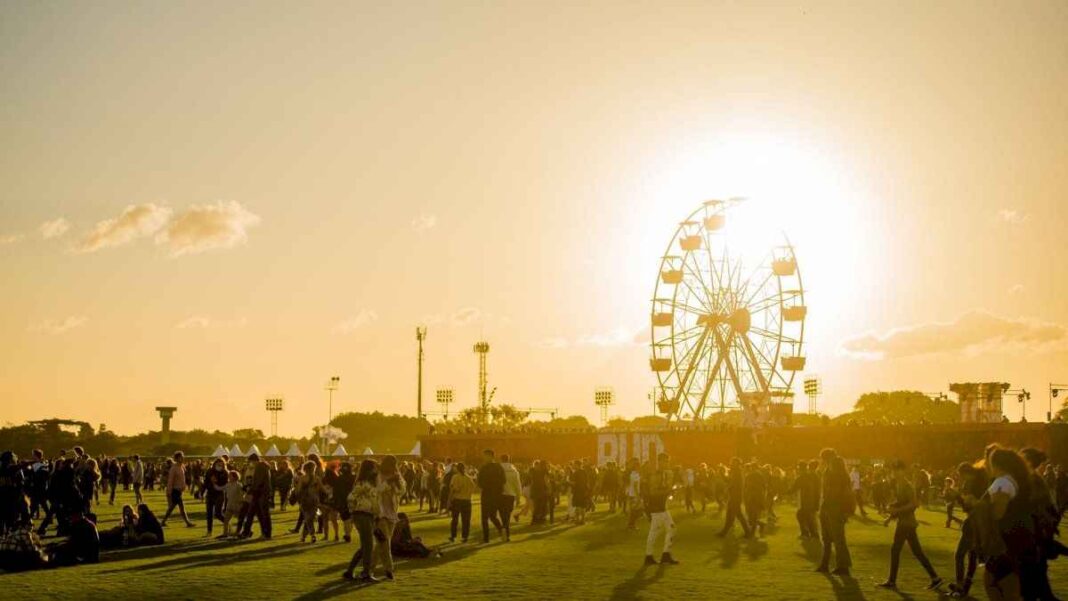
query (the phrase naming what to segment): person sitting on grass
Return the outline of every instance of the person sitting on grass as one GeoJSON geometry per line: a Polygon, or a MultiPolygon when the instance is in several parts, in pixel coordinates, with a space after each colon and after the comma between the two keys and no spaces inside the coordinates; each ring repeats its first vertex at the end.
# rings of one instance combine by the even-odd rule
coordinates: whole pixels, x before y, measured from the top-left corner
{"type": "Polygon", "coordinates": [[[141,503],[137,509],[137,515],[138,517],[136,530],[141,538],[141,544],[159,545],[164,543],[164,534],[163,529],[157,517],[147,504],[141,503]],[[154,538],[149,539],[146,535],[150,535],[154,538]]]}
{"type": "Polygon", "coordinates": [[[71,519],[68,538],[64,541],[50,545],[47,549],[50,564],[57,566],[70,566],[87,563],[95,563],[99,562],[100,540],[96,525],[80,507],[71,512],[71,519]]]}
{"type": "Polygon", "coordinates": [[[401,512],[397,514],[398,516],[398,521],[393,533],[393,537],[391,543],[393,556],[407,558],[425,558],[431,555],[432,550],[425,545],[420,537],[413,537],[409,518],[406,513],[401,512]]]}
{"type": "Polygon", "coordinates": [[[0,539],[0,569],[12,572],[38,569],[47,567],[48,561],[38,534],[34,531],[32,521],[27,514],[4,535],[0,539]]]}
{"type": "Polygon", "coordinates": [[[120,524],[110,529],[100,533],[100,549],[111,549],[124,548],[155,544],[157,540],[156,534],[139,531],[139,517],[132,506],[126,504],[122,509],[122,515],[120,524]]]}

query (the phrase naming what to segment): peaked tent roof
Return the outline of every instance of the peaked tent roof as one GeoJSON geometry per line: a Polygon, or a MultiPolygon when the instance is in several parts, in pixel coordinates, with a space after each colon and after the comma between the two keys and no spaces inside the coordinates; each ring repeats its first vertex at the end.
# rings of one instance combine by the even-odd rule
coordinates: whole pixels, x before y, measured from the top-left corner
{"type": "Polygon", "coordinates": [[[339,443],[335,448],[330,456],[337,457],[348,457],[349,453],[348,452],[343,445],[339,443]]]}
{"type": "Polygon", "coordinates": [[[306,454],[309,455],[314,454],[319,455],[321,454],[319,450],[319,449],[315,443],[314,443],[307,449],[306,454]]]}
{"type": "Polygon", "coordinates": [[[227,450],[222,445],[218,445],[214,452],[210,455],[214,458],[217,458],[227,454],[227,450]]]}
{"type": "Polygon", "coordinates": [[[235,443],[231,449],[230,449],[229,453],[231,457],[243,457],[244,455],[239,446],[235,443]]]}
{"type": "Polygon", "coordinates": [[[362,455],[374,455],[374,454],[373,450],[369,447],[365,447],[364,451],[363,451],[362,455]]]}
{"type": "Polygon", "coordinates": [[[303,455],[303,453],[297,444],[298,443],[293,442],[286,453],[286,457],[299,457],[303,455]]]}
{"type": "Polygon", "coordinates": [[[265,456],[270,457],[275,457],[282,456],[276,444],[272,444],[270,448],[266,451],[265,456]]]}
{"type": "Polygon", "coordinates": [[[255,454],[258,456],[262,455],[257,445],[253,443],[253,445],[249,447],[246,451],[246,455],[250,455],[255,454]]]}
{"type": "Polygon", "coordinates": [[[417,441],[412,449],[409,454],[415,456],[421,456],[421,441],[417,441]]]}

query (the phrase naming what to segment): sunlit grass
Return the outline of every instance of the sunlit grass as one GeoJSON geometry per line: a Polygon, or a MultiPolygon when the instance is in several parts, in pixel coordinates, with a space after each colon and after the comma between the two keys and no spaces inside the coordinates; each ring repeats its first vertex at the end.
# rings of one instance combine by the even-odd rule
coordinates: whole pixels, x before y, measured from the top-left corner
{"type": "MultiPolygon", "coordinates": [[[[328,542],[301,544],[297,535],[282,534],[293,526],[297,512],[275,513],[275,540],[234,542],[205,538],[203,504],[192,505],[197,528],[186,528],[176,519],[167,529],[167,545],[108,553],[99,565],[0,576],[0,585],[7,599],[227,599],[320,599],[341,597],[365,599],[514,599],[518,598],[567,599],[647,598],[652,599],[786,599],[813,600],[846,599],[899,600],[906,595],[874,589],[874,583],[885,577],[892,530],[878,523],[854,521],[847,528],[854,559],[854,580],[812,573],[819,548],[799,542],[791,505],[779,506],[780,524],[762,540],[718,539],[713,535],[722,522],[719,515],[691,516],[676,508],[672,511],[678,525],[675,553],[681,565],[642,568],[646,522],[639,531],[627,531],[622,516],[599,512],[583,527],[560,522],[551,527],[516,526],[511,543],[447,545],[447,519],[412,513],[414,533],[432,546],[442,545],[443,557],[400,562],[396,582],[360,587],[339,578],[356,545],[328,542]]],[[[940,574],[952,577],[952,555],[959,531],[942,528],[942,514],[921,510],[921,541],[940,574]]],[[[923,589],[927,578],[906,550],[899,582],[902,592],[915,598],[937,598],[923,589]]],[[[99,508],[101,528],[115,524],[121,503],[132,500],[132,493],[120,492],[116,505],[99,508]]],[[[1063,561],[1053,563],[1054,590],[1068,590],[1068,572],[1063,561]]],[[[148,494],[152,507],[163,507],[162,494],[148,494]]],[[[472,541],[478,539],[478,507],[474,508],[472,541]]]]}

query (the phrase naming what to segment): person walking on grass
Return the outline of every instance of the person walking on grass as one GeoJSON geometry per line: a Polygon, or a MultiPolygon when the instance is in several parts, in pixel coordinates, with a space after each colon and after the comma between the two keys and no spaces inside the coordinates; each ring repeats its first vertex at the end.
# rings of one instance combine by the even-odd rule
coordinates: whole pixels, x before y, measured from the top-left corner
{"type": "Polygon", "coordinates": [[[135,496],[135,505],[141,505],[144,501],[142,491],[145,481],[145,470],[144,465],[139,455],[135,454],[131,466],[131,481],[135,496]]]}
{"type": "Polygon", "coordinates": [[[893,520],[897,521],[891,551],[890,571],[887,580],[877,585],[882,588],[895,589],[900,563],[901,551],[906,543],[930,578],[928,589],[933,590],[939,587],[943,582],[934,569],[922,549],[917,534],[918,523],[914,512],[919,506],[914,488],[908,481],[905,464],[898,460],[890,466],[892,473],[895,501],[888,509],[889,514],[884,522],[884,526],[893,520]]]}
{"type": "Polygon", "coordinates": [[[487,449],[483,452],[484,464],[477,474],[477,483],[481,491],[481,504],[480,511],[482,535],[482,543],[488,543],[490,539],[489,525],[491,521],[496,528],[499,535],[503,538],[503,527],[498,517],[498,508],[501,502],[505,481],[505,475],[502,467],[495,459],[494,450],[487,449]]]}
{"type": "Polygon", "coordinates": [[[735,456],[731,461],[731,465],[727,483],[727,511],[723,528],[717,533],[717,537],[725,537],[732,529],[736,518],[741,525],[745,537],[749,538],[752,534],[747,518],[742,512],[742,507],[744,491],[744,480],[742,460],[735,456]]]}
{"type": "Polygon", "coordinates": [[[374,533],[375,521],[380,510],[380,501],[378,487],[378,465],[372,460],[366,459],[361,462],[348,502],[360,543],[359,548],[353,555],[347,568],[342,577],[350,581],[356,579],[354,572],[356,565],[362,561],[363,568],[359,577],[360,582],[378,582],[372,573],[375,538],[374,533]]]}
{"type": "Polygon", "coordinates": [[[312,544],[316,542],[316,531],[317,521],[316,517],[319,507],[320,501],[324,491],[322,481],[316,472],[314,461],[308,461],[304,466],[302,475],[297,481],[295,490],[301,516],[303,529],[301,533],[301,543],[305,542],[310,534],[312,544]]]}
{"type": "Polygon", "coordinates": [[[504,488],[503,488],[499,510],[500,519],[504,528],[504,541],[510,541],[510,526],[512,518],[512,514],[515,509],[517,499],[520,498],[522,487],[520,474],[517,468],[511,463],[509,455],[502,455],[502,461],[501,465],[505,478],[504,488]]]}
{"type": "Polygon", "coordinates": [[[853,514],[855,498],[851,489],[849,478],[844,462],[834,449],[821,450],[821,504],[819,513],[823,551],[817,572],[828,572],[833,547],[836,559],[836,568],[833,573],[840,576],[850,577],[851,559],[846,540],[845,527],[848,517],[853,514]]]}
{"type": "Polygon", "coordinates": [[[377,540],[375,564],[382,563],[386,580],[394,580],[394,569],[391,546],[394,531],[399,520],[398,513],[401,503],[401,497],[406,490],[406,483],[397,465],[396,456],[386,454],[381,463],[379,482],[377,487],[379,498],[379,510],[376,526],[375,536],[377,540]]]}
{"type": "Polygon", "coordinates": [[[448,495],[450,502],[451,521],[449,542],[455,542],[457,531],[458,520],[462,521],[462,542],[466,543],[469,537],[472,507],[471,498],[476,486],[473,480],[466,474],[465,467],[462,463],[458,463],[453,466],[449,487],[448,495]]]}
{"type": "Polygon", "coordinates": [[[650,527],[646,542],[646,548],[644,564],[648,566],[657,564],[654,554],[655,545],[658,538],[662,535],[664,541],[659,564],[676,564],[680,563],[670,554],[675,534],[675,525],[667,507],[667,502],[675,486],[675,474],[669,463],[669,457],[667,453],[660,453],[657,457],[657,464],[649,483],[646,498],[646,509],[650,518],[650,527]]]}
{"type": "Polygon", "coordinates": [[[179,510],[180,515],[187,527],[195,527],[194,523],[189,520],[184,505],[182,496],[187,487],[187,482],[184,461],[184,453],[178,450],[173,457],[173,464],[168,472],[166,483],[166,491],[169,501],[169,506],[161,523],[165,527],[167,521],[176,508],[179,510]]]}
{"type": "Polygon", "coordinates": [[[207,535],[211,537],[213,530],[213,521],[217,519],[220,523],[223,519],[224,490],[229,478],[229,473],[223,460],[218,458],[213,461],[211,468],[206,473],[203,488],[205,493],[207,528],[207,535]]]}

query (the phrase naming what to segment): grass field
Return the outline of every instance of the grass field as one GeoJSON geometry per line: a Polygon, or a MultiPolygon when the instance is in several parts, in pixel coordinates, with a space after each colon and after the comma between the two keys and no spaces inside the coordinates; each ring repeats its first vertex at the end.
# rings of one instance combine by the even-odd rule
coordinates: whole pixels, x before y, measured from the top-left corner
{"type": "MultiPolygon", "coordinates": [[[[448,520],[413,513],[413,531],[431,546],[442,545],[443,557],[403,561],[397,568],[397,581],[361,586],[340,579],[356,544],[325,542],[301,544],[297,535],[281,534],[295,524],[296,512],[274,513],[276,537],[270,541],[223,542],[205,537],[203,504],[192,505],[197,528],[187,528],[176,519],[167,527],[167,545],[111,552],[97,565],[0,576],[3,599],[210,599],[227,600],[254,599],[464,599],[702,599],[879,600],[938,599],[937,593],[925,591],[926,575],[905,550],[898,591],[876,590],[873,584],[885,578],[892,530],[874,522],[852,521],[847,531],[854,560],[853,578],[844,579],[812,572],[820,550],[799,540],[791,505],[779,506],[780,524],[760,540],[713,536],[722,523],[719,514],[689,516],[677,508],[672,511],[679,529],[674,552],[681,565],[641,567],[647,522],[643,520],[639,531],[627,531],[622,516],[599,512],[583,527],[562,523],[546,527],[517,526],[510,543],[448,545],[448,520]]],[[[944,529],[940,513],[921,511],[921,539],[930,558],[943,577],[952,578],[952,555],[959,531],[944,529]]],[[[116,523],[121,503],[132,501],[132,493],[120,492],[116,505],[99,508],[101,528],[116,523]]],[[[1068,565],[1062,560],[1053,564],[1054,591],[1068,591],[1068,565]]],[[[164,507],[162,495],[149,492],[148,501],[152,507],[164,507]]],[[[472,540],[476,540],[478,507],[474,510],[472,540]]]]}

